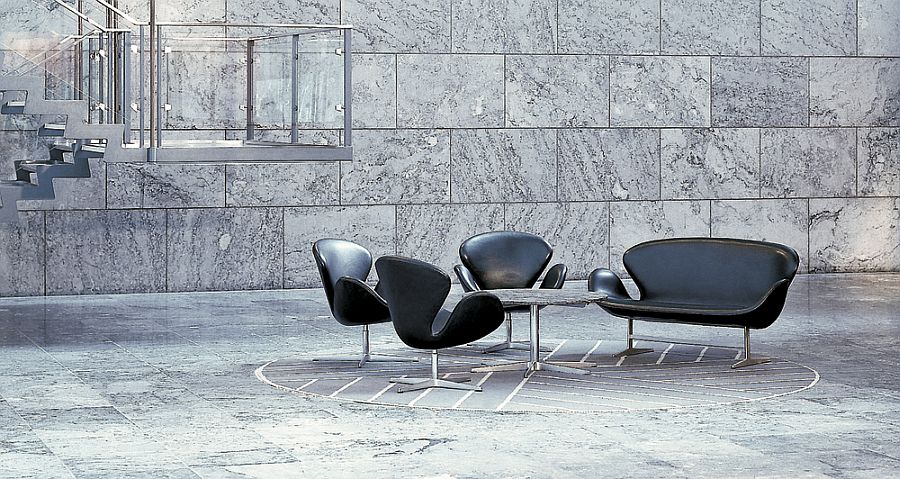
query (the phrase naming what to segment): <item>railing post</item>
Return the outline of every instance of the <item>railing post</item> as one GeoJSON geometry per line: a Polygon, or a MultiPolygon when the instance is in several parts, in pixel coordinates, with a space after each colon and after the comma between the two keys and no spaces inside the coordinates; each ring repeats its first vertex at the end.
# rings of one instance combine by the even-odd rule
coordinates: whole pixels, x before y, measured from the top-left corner
{"type": "MultiPolygon", "coordinates": [[[[149,53],[149,125],[150,147],[148,151],[148,162],[156,162],[156,149],[158,145],[158,139],[156,135],[156,128],[158,121],[158,110],[157,106],[158,102],[157,86],[156,81],[156,72],[158,68],[156,53],[156,43],[158,34],[157,30],[156,11],[156,0],[149,0],[149,43],[148,41],[149,53]]],[[[143,77],[141,81],[143,85],[143,77]]]]}
{"type": "Polygon", "coordinates": [[[131,113],[131,102],[130,98],[131,94],[130,88],[131,72],[131,63],[132,47],[131,32],[124,32],[124,45],[122,51],[123,58],[122,81],[121,91],[122,101],[121,109],[123,117],[124,126],[124,143],[131,143],[133,138],[132,134],[131,113]]]}
{"type": "Polygon", "coordinates": [[[155,127],[156,143],[155,147],[162,147],[162,120],[163,104],[160,95],[159,89],[162,82],[162,42],[161,33],[162,29],[158,26],[157,30],[156,45],[156,71],[155,75],[156,79],[156,102],[155,106],[156,116],[156,123],[155,127]]]}
{"type": "Polygon", "coordinates": [[[145,148],[145,87],[144,85],[145,71],[144,67],[145,61],[144,49],[145,39],[145,30],[143,24],[139,28],[139,74],[138,78],[139,88],[139,100],[138,104],[139,122],[139,136],[140,148],[145,148]]]}
{"type": "Polygon", "coordinates": [[[250,39],[247,42],[247,62],[246,95],[246,141],[252,141],[254,138],[254,66],[253,58],[254,52],[254,40],[250,39]]]}
{"type": "Polygon", "coordinates": [[[299,139],[298,129],[299,109],[299,88],[298,84],[299,78],[299,42],[300,36],[296,34],[292,36],[291,76],[291,143],[298,143],[299,139]]]}
{"type": "Polygon", "coordinates": [[[348,28],[343,30],[344,34],[344,126],[343,137],[344,135],[344,146],[348,147],[352,146],[352,66],[351,43],[351,29],[348,28]]]}

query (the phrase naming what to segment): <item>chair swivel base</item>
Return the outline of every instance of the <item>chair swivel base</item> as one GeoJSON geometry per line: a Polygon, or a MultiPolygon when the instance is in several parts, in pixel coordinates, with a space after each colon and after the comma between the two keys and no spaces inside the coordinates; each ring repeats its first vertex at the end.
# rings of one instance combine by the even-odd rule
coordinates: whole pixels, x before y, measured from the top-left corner
{"type": "Polygon", "coordinates": [[[745,358],[736,363],[731,366],[732,369],[747,367],[771,362],[771,358],[745,358]]]}
{"type": "Polygon", "coordinates": [[[570,361],[516,361],[518,362],[507,363],[499,365],[474,367],[471,371],[474,373],[489,372],[517,371],[525,368],[525,377],[529,376],[536,371],[540,370],[582,375],[589,375],[590,373],[587,368],[596,367],[596,363],[570,361]]]}
{"type": "MultiPolygon", "coordinates": [[[[483,354],[487,354],[504,350],[510,349],[519,350],[523,350],[527,351],[530,350],[530,345],[526,342],[509,341],[505,341],[489,347],[481,351],[483,354]]],[[[541,347],[541,351],[547,352],[552,351],[550,348],[541,347]]]]}
{"type": "Polygon", "coordinates": [[[364,354],[359,356],[337,356],[329,357],[313,358],[312,361],[348,362],[357,362],[359,368],[363,367],[367,362],[418,362],[418,358],[410,358],[397,356],[374,354],[364,354]]]}
{"type": "Polygon", "coordinates": [[[439,388],[470,391],[481,392],[482,390],[480,386],[471,385],[462,383],[470,381],[470,378],[464,378],[452,380],[428,378],[391,378],[389,382],[406,385],[408,387],[399,387],[397,392],[402,393],[432,388],[439,388]]]}
{"type": "Polygon", "coordinates": [[[631,356],[653,352],[654,350],[651,348],[641,348],[629,347],[613,355],[614,357],[619,358],[631,356]]]}

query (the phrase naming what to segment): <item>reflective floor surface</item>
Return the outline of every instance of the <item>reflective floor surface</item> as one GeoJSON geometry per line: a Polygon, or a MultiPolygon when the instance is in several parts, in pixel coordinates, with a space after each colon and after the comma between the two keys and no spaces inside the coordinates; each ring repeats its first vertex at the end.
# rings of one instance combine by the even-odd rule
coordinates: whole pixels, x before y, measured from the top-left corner
{"type": "MultiPolygon", "coordinates": [[[[272,360],[302,361],[317,354],[356,353],[360,332],[332,321],[321,290],[0,299],[0,477],[295,478],[327,477],[484,478],[667,477],[899,477],[900,465],[900,274],[800,276],[792,287],[784,314],[773,326],[753,335],[754,351],[813,368],[821,378],[812,388],[787,396],[751,402],[680,409],[659,409],[580,413],[443,410],[363,404],[289,392],[262,383],[253,372],[272,360]]],[[[625,323],[592,306],[585,308],[547,308],[542,314],[542,337],[549,341],[622,341],[625,323]]],[[[637,323],[637,334],[737,346],[742,342],[737,330],[637,323]]],[[[373,351],[403,348],[388,323],[372,328],[373,351]]],[[[527,338],[527,319],[515,322],[516,338],[527,338]]],[[[502,330],[484,342],[499,342],[502,330]]],[[[583,281],[567,287],[584,288],[583,281]]]]}

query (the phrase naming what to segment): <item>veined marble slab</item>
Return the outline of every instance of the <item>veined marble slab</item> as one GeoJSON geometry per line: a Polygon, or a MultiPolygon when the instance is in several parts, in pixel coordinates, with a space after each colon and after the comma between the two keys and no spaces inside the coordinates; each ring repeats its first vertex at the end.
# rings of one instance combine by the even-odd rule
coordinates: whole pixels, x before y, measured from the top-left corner
{"type": "Polygon", "coordinates": [[[662,0],[662,52],[669,54],[751,55],[759,54],[759,24],[760,6],[758,0],[662,0]]]}
{"type": "Polygon", "coordinates": [[[166,56],[168,65],[165,83],[160,86],[161,96],[172,108],[166,113],[164,127],[183,129],[212,128],[244,128],[246,124],[246,113],[239,108],[246,103],[246,55],[238,52],[188,50],[188,48],[203,48],[180,43],[173,45],[173,52],[166,56]]]}
{"type": "Polygon", "coordinates": [[[762,175],[761,192],[763,197],[822,197],[826,196],[843,197],[856,195],[856,132],[852,129],[808,129],[787,128],[783,129],[762,129],[761,148],[761,171],[762,175]]]}
{"type": "Polygon", "coordinates": [[[900,198],[840,198],[836,199],[810,199],[810,272],[857,271],[896,271],[900,266],[900,198]]]}
{"type": "Polygon", "coordinates": [[[444,53],[450,51],[450,24],[451,0],[345,0],[343,9],[345,22],[354,24],[353,51],[368,52],[389,52],[444,53]]]}
{"type": "Polygon", "coordinates": [[[463,53],[556,53],[558,1],[553,0],[453,0],[452,5],[452,52],[463,53]]]}
{"type": "Polygon", "coordinates": [[[669,199],[736,198],[753,198],[759,196],[760,177],[759,164],[759,129],[728,129],[718,128],[714,129],[665,129],[661,131],[662,198],[669,199]]]}
{"type": "Polygon", "coordinates": [[[89,163],[91,168],[91,178],[58,178],[53,180],[56,197],[54,200],[30,200],[19,202],[19,210],[67,210],[90,209],[102,209],[106,207],[105,187],[106,183],[106,165],[102,159],[90,159],[89,163]]]}
{"type": "Polygon", "coordinates": [[[133,208],[175,208],[198,207],[224,207],[226,203],[225,165],[166,164],[134,163],[108,163],[107,168],[107,193],[108,205],[110,209],[133,208]]]}
{"type": "Polygon", "coordinates": [[[702,57],[667,57],[633,56],[629,57],[613,57],[610,62],[610,125],[615,126],[710,126],[710,59],[702,57]]]}
{"type": "Polygon", "coordinates": [[[767,55],[786,55],[795,56],[818,55],[854,55],[856,51],[857,19],[856,0],[762,0],[761,30],[762,34],[762,54],[767,55]]]}
{"type": "Polygon", "coordinates": [[[340,167],[338,162],[309,162],[303,163],[269,164],[233,164],[225,166],[225,182],[226,206],[246,207],[251,206],[293,206],[335,204],[339,202],[340,167]]]}
{"type": "Polygon", "coordinates": [[[557,197],[557,179],[556,134],[553,130],[515,129],[511,130],[454,130],[451,135],[452,147],[450,179],[451,201],[455,203],[512,201],[555,201],[557,197]]]}
{"type": "Polygon", "coordinates": [[[858,0],[858,41],[859,55],[885,56],[900,56],[900,3],[893,0],[858,0]]]}
{"type": "Polygon", "coordinates": [[[395,128],[397,123],[397,96],[396,55],[366,54],[357,54],[352,56],[353,68],[353,128],[395,128]]]}
{"type": "Polygon", "coordinates": [[[712,126],[730,126],[739,127],[806,126],[809,122],[808,101],[808,60],[800,58],[713,57],[712,62],[712,126]]]}
{"type": "Polygon", "coordinates": [[[648,129],[610,129],[604,130],[578,129],[574,130],[559,130],[559,198],[563,201],[578,201],[659,199],[660,175],[659,131],[648,129]]]}
{"type": "Polygon", "coordinates": [[[800,272],[807,272],[809,267],[809,199],[770,199],[768,200],[729,200],[713,201],[711,207],[711,225],[713,237],[741,238],[775,242],[785,244],[795,249],[801,258],[800,272]]]}
{"type": "Polygon", "coordinates": [[[20,212],[20,223],[6,223],[0,224],[0,296],[21,296],[40,295],[44,294],[45,254],[44,213],[38,212],[20,212]]]}
{"type": "Polygon", "coordinates": [[[858,130],[858,178],[859,194],[863,196],[900,196],[900,128],[867,128],[858,130]]]}
{"type": "Polygon", "coordinates": [[[556,56],[540,55],[507,55],[506,60],[506,126],[523,127],[589,127],[609,125],[609,87],[608,60],[603,56],[573,55],[556,56]]]}
{"type": "Polygon", "coordinates": [[[900,126],[900,84],[897,80],[900,75],[900,58],[811,58],[810,63],[810,113],[812,126],[900,126]]]}
{"type": "Polygon", "coordinates": [[[660,21],[660,2],[656,0],[573,0],[559,2],[559,51],[563,53],[647,54],[658,53],[660,49],[659,25],[660,21]]]}

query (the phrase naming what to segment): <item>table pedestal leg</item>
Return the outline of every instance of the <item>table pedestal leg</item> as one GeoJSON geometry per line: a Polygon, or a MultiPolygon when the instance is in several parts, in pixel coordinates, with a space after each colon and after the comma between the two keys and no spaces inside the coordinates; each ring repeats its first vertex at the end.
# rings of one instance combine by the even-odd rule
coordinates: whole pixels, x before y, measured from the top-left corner
{"type": "Polygon", "coordinates": [[[540,361],[540,326],[539,307],[536,305],[531,305],[530,310],[531,327],[530,336],[530,359],[524,375],[528,377],[537,371],[541,370],[583,375],[587,375],[591,373],[581,368],[595,367],[596,363],[560,362],[540,361]]]}

